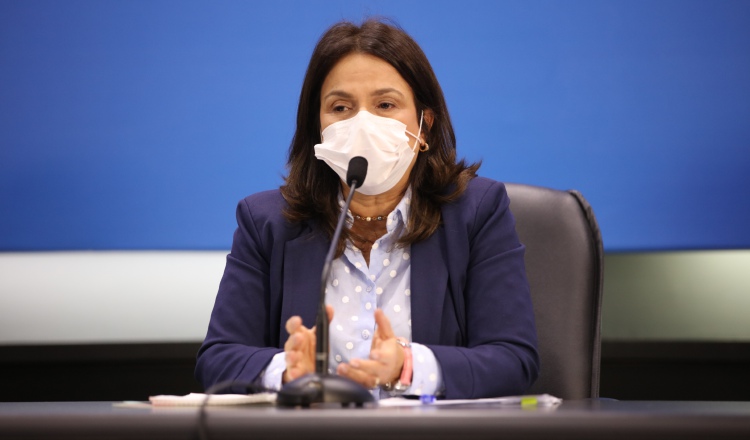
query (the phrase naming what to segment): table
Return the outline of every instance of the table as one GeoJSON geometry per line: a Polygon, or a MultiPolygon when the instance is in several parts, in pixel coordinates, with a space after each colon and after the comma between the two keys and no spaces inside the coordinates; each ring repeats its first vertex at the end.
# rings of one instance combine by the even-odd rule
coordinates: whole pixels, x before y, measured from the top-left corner
{"type": "MultiPolygon", "coordinates": [[[[750,402],[676,402],[654,401],[570,400],[553,409],[512,407],[491,405],[468,405],[446,407],[424,406],[409,408],[334,408],[288,409],[273,407],[210,407],[206,415],[209,439],[337,439],[358,440],[407,438],[411,440],[432,439],[570,439],[750,439],[750,402]]],[[[36,402],[32,403],[0,403],[0,438],[16,439],[33,438],[196,439],[198,410],[194,408],[119,408],[111,402],[36,402]]]]}

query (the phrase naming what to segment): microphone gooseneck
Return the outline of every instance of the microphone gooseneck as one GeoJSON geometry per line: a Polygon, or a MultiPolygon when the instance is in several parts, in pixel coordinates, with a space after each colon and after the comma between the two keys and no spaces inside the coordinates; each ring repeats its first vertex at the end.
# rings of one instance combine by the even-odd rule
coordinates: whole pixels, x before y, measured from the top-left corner
{"type": "Polygon", "coordinates": [[[346,182],[350,189],[348,196],[340,214],[323,267],[320,286],[320,296],[316,321],[316,338],[315,373],[309,374],[288,383],[279,392],[277,396],[277,403],[282,406],[297,406],[308,407],[312,404],[319,403],[339,403],[343,406],[354,405],[361,407],[364,403],[374,401],[373,397],[368,390],[359,384],[347,378],[329,374],[328,369],[329,337],[329,324],[325,304],[326,297],[325,291],[337,245],[341,235],[348,210],[355,191],[365,181],[368,163],[366,159],[360,156],[350,159],[346,182]]]}
{"type": "Polygon", "coordinates": [[[329,332],[328,333],[329,326],[325,303],[326,296],[325,291],[329,276],[330,278],[331,267],[349,207],[355,191],[364,181],[367,172],[368,162],[364,157],[356,156],[351,159],[347,171],[346,182],[350,189],[346,200],[339,217],[329,249],[324,261],[324,265],[321,278],[319,307],[316,322],[316,373],[321,374],[328,374],[329,332]]]}

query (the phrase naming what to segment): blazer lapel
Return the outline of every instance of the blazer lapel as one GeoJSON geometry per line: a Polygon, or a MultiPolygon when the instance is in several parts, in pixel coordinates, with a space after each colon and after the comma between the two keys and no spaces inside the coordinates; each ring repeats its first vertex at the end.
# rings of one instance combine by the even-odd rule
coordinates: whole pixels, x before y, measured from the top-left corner
{"type": "Polygon", "coordinates": [[[447,259],[444,254],[443,231],[442,226],[426,240],[411,245],[411,297],[412,341],[424,344],[439,344],[440,332],[440,318],[443,314],[444,301],[448,285],[448,274],[447,259]]]}
{"type": "Polygon", "coordinates": [[[281,341],[285,341],[289,338],[285,328],[286,321],[291,317],[296,315],[301,317],[305,326],[309,328],[315,325],[317,311],[320,298],[320,283],[324,260],[330,243],[322,234],[310,232],[286,243],[284,255],[283,292],[281,315],[281,341]]]}

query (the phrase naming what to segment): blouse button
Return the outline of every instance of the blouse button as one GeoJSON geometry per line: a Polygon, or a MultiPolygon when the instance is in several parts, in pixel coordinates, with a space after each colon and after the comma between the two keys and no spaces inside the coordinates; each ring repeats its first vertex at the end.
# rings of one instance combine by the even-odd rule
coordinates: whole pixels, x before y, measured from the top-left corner
{"type": "Polygon", "coordinates": [[[370,332],[367,330],[363,330],[361,334],[363,339],[366,340],[370,338],[370,332]]]}

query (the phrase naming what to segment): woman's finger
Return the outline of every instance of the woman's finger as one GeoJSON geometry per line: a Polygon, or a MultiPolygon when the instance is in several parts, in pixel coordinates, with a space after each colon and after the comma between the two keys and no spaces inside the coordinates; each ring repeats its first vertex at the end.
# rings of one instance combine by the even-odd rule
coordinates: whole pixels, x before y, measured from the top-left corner
{"type": "Polygon", "coordinates": [[[381,366],[379,373],[381,380],[387,381],[391,381],[400,376],[403,364],[403,350],[400,345],[396,342],[396,338],[391,338],[380,342],[377,346],[372,348],[370,352],[370,359],[379,363],[381,366]]]}
{"type": "Polygon", "coordinates": [[[316,349],[316,333],[314,329],[307,330],[305,333],[307,346],[306,345],[307,355],[314,357],[316,349]]]}
{"type": "MultiPolygon", "coordinates": [[[[337,374],[348,378],[362,385],[367,388],[374,388],[380,385],[382,381],[380,380],[379,375],[370,372],[360,366],[356,367],[351,364],[341,363],[337,369],[337,374]]],[[[356,365],[356,362],[352,362],[356,365]]]]}
{"type": "Polygon", "coordinates": [[[299,344],[299,337],[298,339],[296,332],[295,334],[291,334],[289,338],[287,340],[284,345],[284,350],[287,352],[294,350],[296,350],[299,344]]]}
{"type": "Polygon", "coordinates": [[[377,326],[376,333],[380,338],[384,340],[386,339],[395,338],[395,335],[393,331],[389,320],[385,314],[381,309],[376,309],[374,316],[375,320],[377,326]]]}
{"type": "Polygon", "coordinates": [[[287,321],[285,327],[287,331],[290,335],[296,332],[302,325],[302,321],[301,317],[297,316],[291,316],[287,321]]]}

